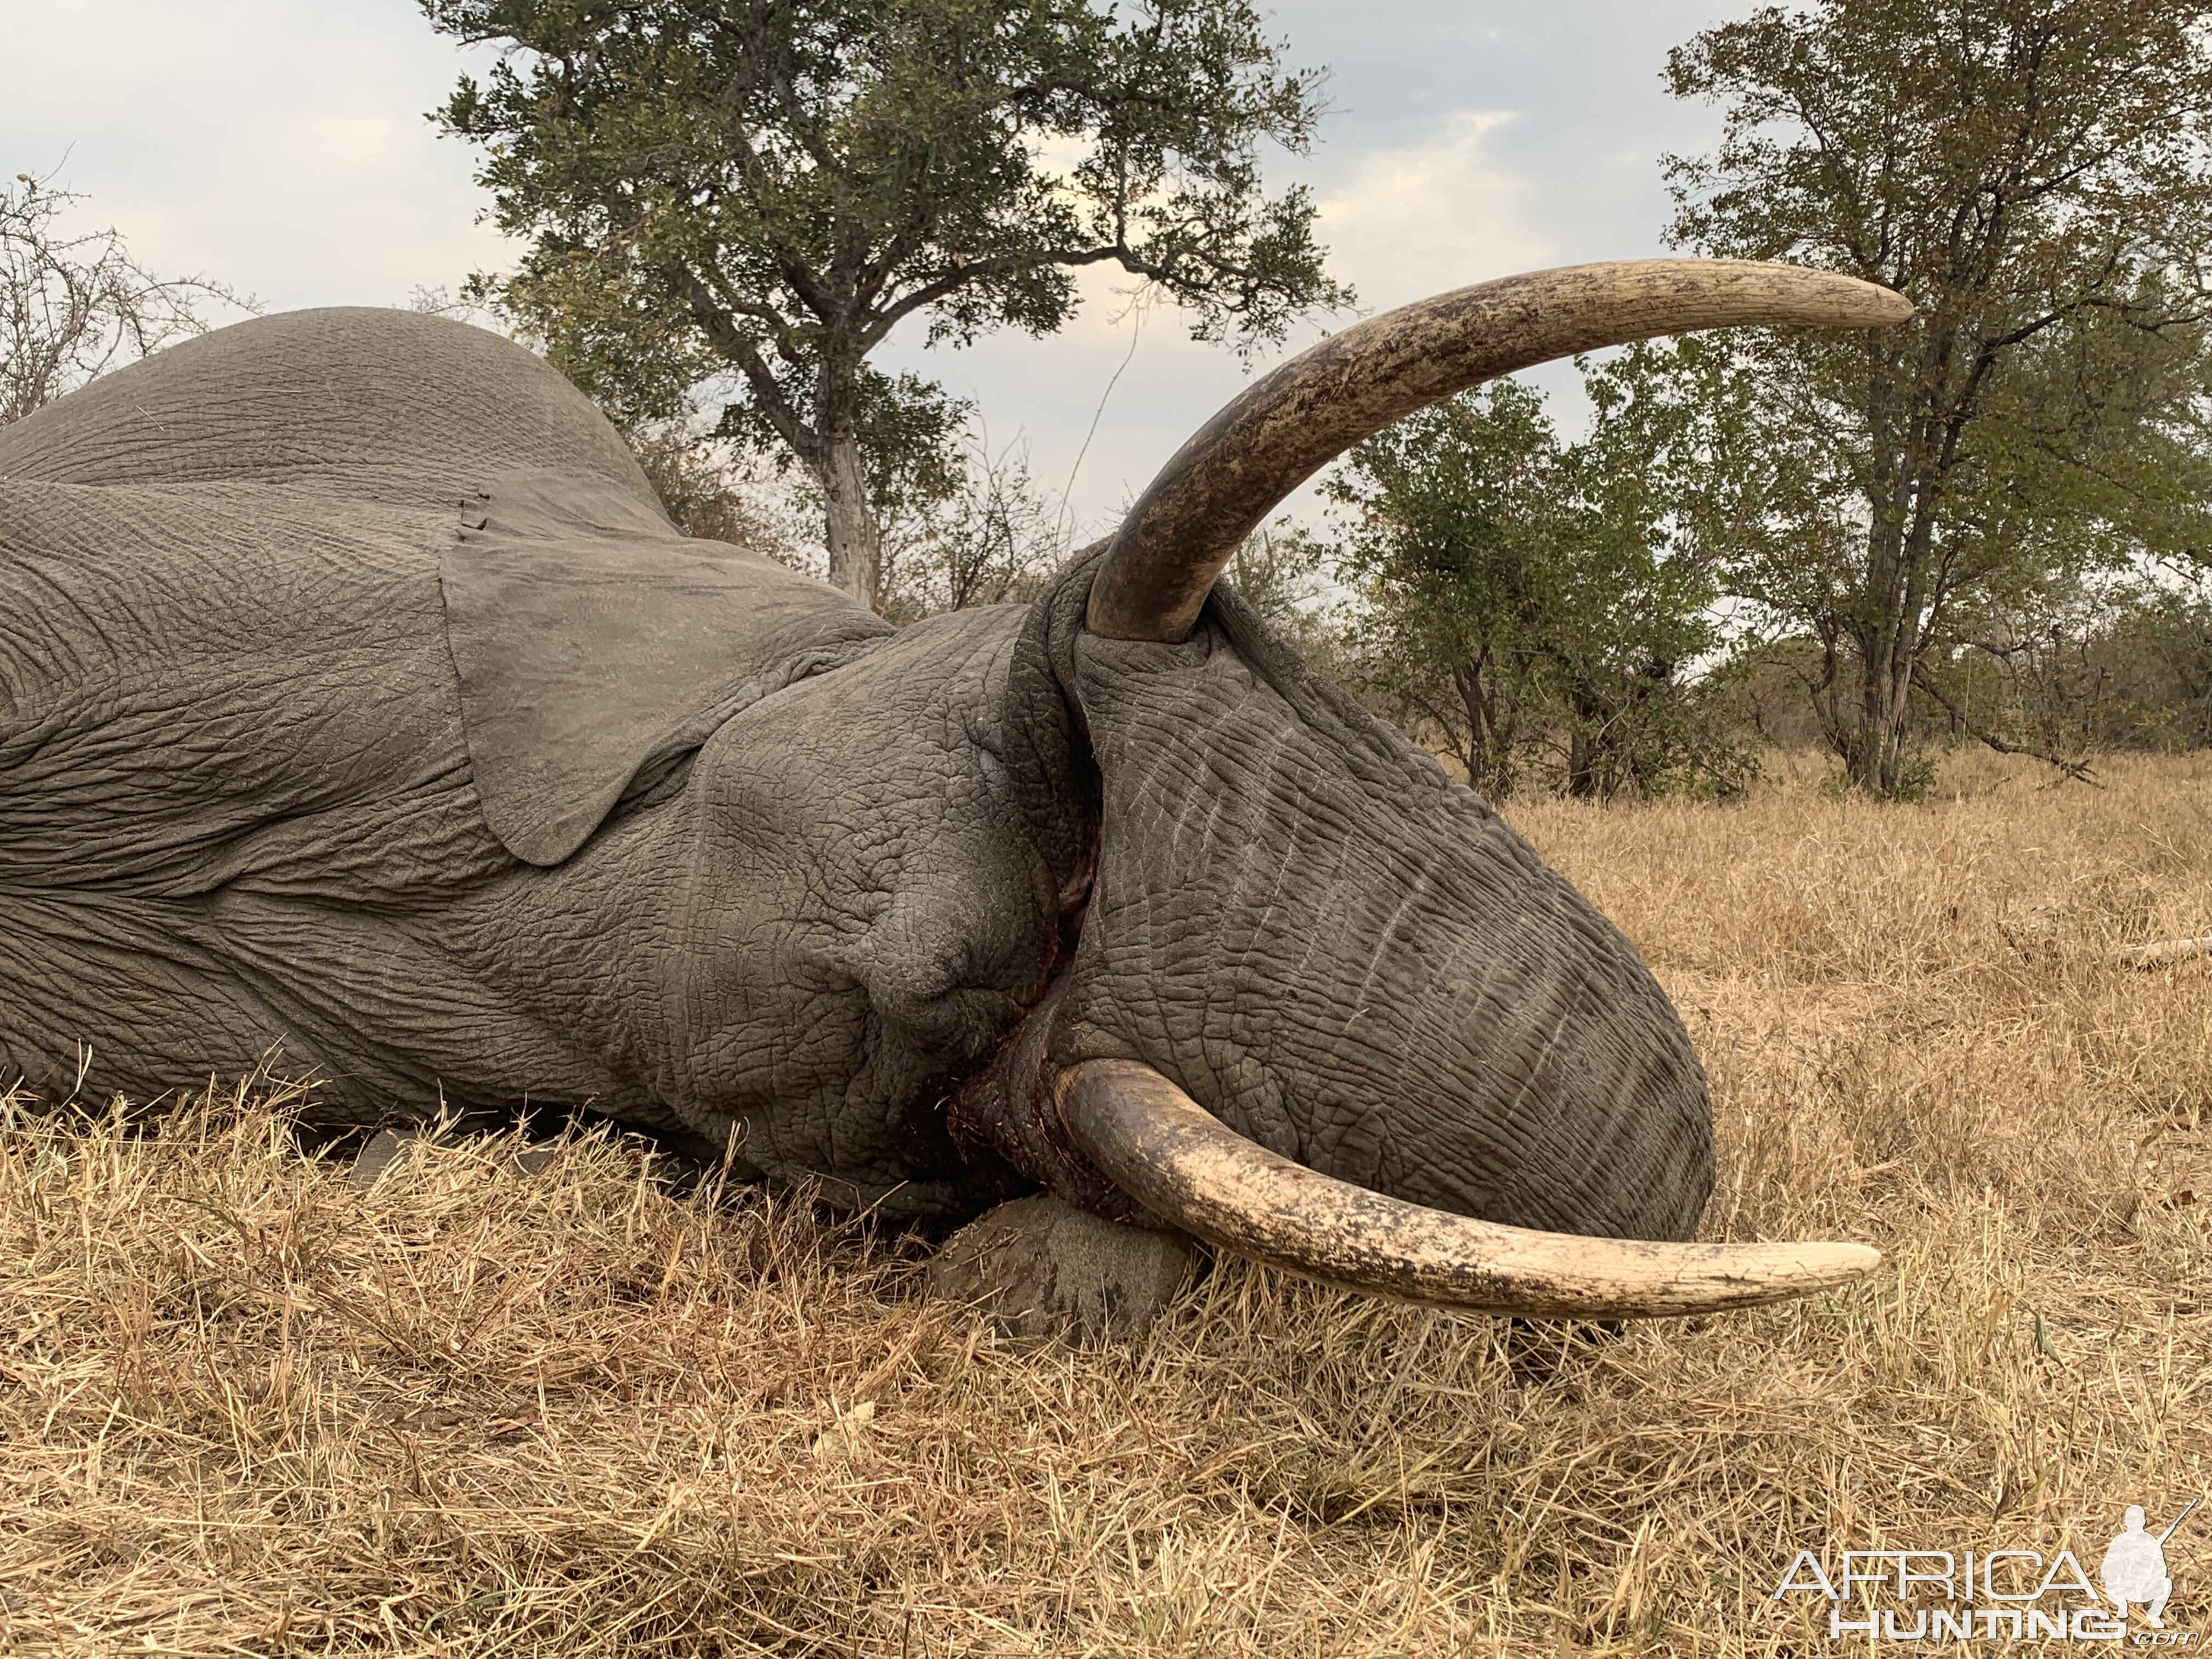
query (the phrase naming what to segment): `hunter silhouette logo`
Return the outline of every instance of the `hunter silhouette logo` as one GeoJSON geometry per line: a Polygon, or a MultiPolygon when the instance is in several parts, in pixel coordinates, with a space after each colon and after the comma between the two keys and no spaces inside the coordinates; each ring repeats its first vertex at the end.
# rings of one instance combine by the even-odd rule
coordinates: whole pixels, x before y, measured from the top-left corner
{"type": "Polygon", "coordinates": [[[2142,1505],[2129,1505],[2100,1563],[2102,1595],[2072,1550],[2063,1549],[2047,1559],[2039,1551],[2012,1547],[1954,1552],[1897,1548],[1844,1551],[1832,1572],[1814,1551],[1800,1550],[1772,1594],[1777,1602],[1803,1593],[1826,1599],[1830,1638],[1860,1633],[1875,1641],[1990,1638],[2130,1642],[2132,1646],[2197,1650],[2198,1632],[2166,1628],[2164,1614],[2173,1589],[2165,1546],[2202,1500],[2192,1498],[2162,1531],[2150,1531],[2142,1505]]]}
{"type": "Polygon", "coordinates": [[[2194,1498],[2163,1532],[2153,1536],[2145,1526],[2145,1510],[2139,1505],[2129,1505],[2124,1513],[2125,1529],[2112,1540],[2103,1559],[2101,1576],[2107,1597],[2117,1606],[2120,1618],[2126,1619],[2130,1602],[2143,1604],[2147,1623],[2154,1629],[2164,1629],[2162,1614],[2172,1588],[2164,1554],[2164,1544],[2200,1500],[2194,1498]]]}

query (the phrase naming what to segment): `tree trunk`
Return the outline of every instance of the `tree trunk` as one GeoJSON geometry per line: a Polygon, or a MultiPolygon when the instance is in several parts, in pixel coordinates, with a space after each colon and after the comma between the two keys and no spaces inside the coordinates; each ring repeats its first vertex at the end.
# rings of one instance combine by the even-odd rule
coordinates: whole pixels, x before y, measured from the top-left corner
{"type": "Polygon", "coordinates": [[[1579,799],[1595,798],[1599,793],[1595,748],[1588,732],[1578,724],[1570,731],[1566,789],[1569,797],[1579,799]]]}
{"type": "Polygon", "coordinates": [[[824,499],[830,583],[874,608],[880,596],[881,530],[868,497],[857,438],[850,431],[825,441],[824,464],[818,477],[824,499]]]}
{"type": "Polygon", "coordinates": [[[1483,674],[1490,655],[1486,647],[1474,661],[1455,663],[1450,672],[1468,719],[1469,738],[1464,760],[1469,774],[1469,787],[1495,803],[1510,797],[1514,785],[1510,734],[1501,729],[1496,689],[1486,685],[1483,674]]]}
{"type": "Polygon", "coordinates": [[[1948,330],[1931,329],[1918,354],[1917,378],[1928,390],[1903,431],[1895,427],[1894,389],[1876,384],[1869,412],[1878,449],[1889,451],[1868,495],[1870,514],[1864,582],[1850,635],[1857,650],[1862,674],[1859,707],[1844,748],[1846,775],[1853,786],[1887,799],[1897,796],[1903,779],[1911,687],[1930,618],[1929,572],[1936,558],[1936,505],[1955,460],[1955,443],[1942,441],[1947,429],[1955,435],[1960,415],[1943,392],[1950,379],[1954,340],[1948,330]]]}
{"type": "Polygon", "coordinates": [[[1847,775],[1854,786],[1885,798],[1896,796],[1902,779],[1912,663],[1911,648],[1899,649],[1888,642],[1869,639],[1861,643],[1865,672],[1858,719],[1846,757],[1847,775]]]}
{"type": "Polygon", "coordinates": [[[1575,721],[1570,732],[1566,791],[1571,798],[1593,799],[1607,793],[1601,773],[1609,759],[1611,717],[1613,712],[1598,690],[1579,674],[1572,681],[1570,695],[1575,721]]]}

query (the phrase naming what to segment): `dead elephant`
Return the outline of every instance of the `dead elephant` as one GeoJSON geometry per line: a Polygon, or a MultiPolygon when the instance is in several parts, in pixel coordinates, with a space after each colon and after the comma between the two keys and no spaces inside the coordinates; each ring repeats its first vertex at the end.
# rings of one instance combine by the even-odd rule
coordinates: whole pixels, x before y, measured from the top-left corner
{"type": "Polygon", "coordinates": [[[1144,1213],[1250,1255],[1366,1290],[1499,1312],[1623,1316],[1741,1306],[1842,1282],[1878,1260],[1862,1246],[1687,1244],[1713,1178],[1705,1076],[1674,1010],[1629,944],[1474,794],[1300,664],[1215,578],[1238,543],[1297,483],[1389,420],[1487,377],[1607,343],[1724,324],[1895,321],[1905,302],[1850,279],[1777,266],[1663,260],[1537,273],[1460,291],[1351,327],[1254,385],[1176,455],[1112,538],[1072,565],[1034,605],[957,612],[896,631],[841,594],[748,552],[679,537],[614,430],[544,362],[481,330],[398,312],[329,309],[254,320],[173,349],[0,430],[0,1063],[49,1085],[91,1050],[90,1088],[141,1095],[252,1066],[273,1044],[324,1079],[330,1109],[370,1121],[400,1103],[575,1103],[723,1147],[759,1180],[821,1179],[836,1200],[908,1216],[964,1217],[1040,1186],[1109,1218],[1144,1213]]]}

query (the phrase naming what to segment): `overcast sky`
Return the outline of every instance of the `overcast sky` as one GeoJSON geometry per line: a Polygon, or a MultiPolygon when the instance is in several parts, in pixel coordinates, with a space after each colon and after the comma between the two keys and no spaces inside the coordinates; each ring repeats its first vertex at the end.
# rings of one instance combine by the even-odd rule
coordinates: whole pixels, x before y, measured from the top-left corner
{"type": "MultiPolygon", "coordinates": [[[[454,287],[473,270],[501,268],[510,251],[476,219],[485,205],[465,147],[437,136],[423,117],[469,63],[404,0],[0,0],[8,95],[0,101],[0,168],[45,176],[92,197],[86,219],[117,226],[147,264],[168,272],[204,272],[255,295],[270,310],[329,304],[403,305],[416,286],[454,287]]],[[[1750,4],[1705,0],[1278,0],[1272,15],[1293,64],[1328,67],[1330,112],[1312,155],[1279,160],[1270,183],[1307,182],[1317,194],[1333,265],[1368,312],[1518,269],[1659,252],[1668,209],[1658,157],[1707,146],[1717,130],[1713,112],[1668,99],[1659,82],[1667,48],[1750,4]]],[[[1056,488],[1084,453],[1073,496],[1093,522],[1136,491],[1184,437],[1243,382],[1229,350],[1193,343],[1172,309],[1130,319],[1105,274],[1093,273],[1079,319],[1048,342],[1003,335],[961,353],[894,348],[884,366],[917,368],[975,400],[997,444],[1026,433],[1037,475],[1056,488]]]]}

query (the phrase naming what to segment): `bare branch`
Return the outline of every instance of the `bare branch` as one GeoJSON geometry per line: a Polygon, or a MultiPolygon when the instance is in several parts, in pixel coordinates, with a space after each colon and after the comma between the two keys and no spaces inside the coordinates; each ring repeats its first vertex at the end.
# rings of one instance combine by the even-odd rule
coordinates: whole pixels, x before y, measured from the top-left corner
{"type": "Polygon", "coordinates": [[[256,302],[204,276],[166,279],[149,271],[132,257],[115,229],[69,234],[58,223],[79,197],[27,174],[19,174],[0,191],[0,425],[12,422],[105,372],[210,326],[202,313],[211,305],[257,313],[256,302]]]}
{"type": "Polygon", "coordinates": [[[2102,787],[2088,762],[2068,759],[2028,745],[2015,744],[1996,732],[1973,722],[1923,670],[1916,665],[1911,681],[1949,714],[1962,730],[1999,753],[2024,755],[2046,763],[2068,776],[2093,787],[2102,787]]]}

